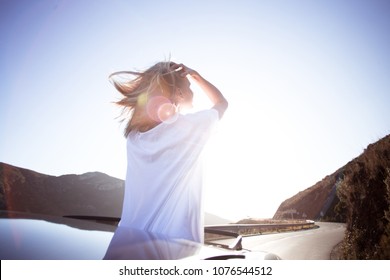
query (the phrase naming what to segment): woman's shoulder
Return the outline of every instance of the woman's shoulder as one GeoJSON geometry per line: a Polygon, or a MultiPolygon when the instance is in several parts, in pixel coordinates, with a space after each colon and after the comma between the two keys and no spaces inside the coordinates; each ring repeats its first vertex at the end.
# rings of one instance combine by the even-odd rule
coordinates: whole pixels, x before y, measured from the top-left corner
{"type": "Polygon", "coordinates": [[[218,120],[218,112],[216,109],[212,108],[208,109],[202,110],[196,112],[190,113],[188,113],[184,115],[182,115],[182,119],[187,120],[192,120],[196,121],[197,120],[201,121],[204,120],[204,121],[209,120],[209,121],[218,120]]]}
{"type": "Polygon", "coordinates": [[[208,110],[203,110],[192,113],[189,113],[181,116],[177,121],[176,126],[183,130],[187,131],[191,134],[196,133],[196,131],[203,133],[209,130],[217,124],[219,119],[218,111],[214,109],[206,109],[208,110]]]}
{"type": "Polygon", "coordinates": [[[185,114],[180,114],[170,122],[161,123],[154,127],[148,130],[143,132],[139,131],[130,133],[127,138],[128,140],[133,141],[140,139],[160,139],[165,136],[169,134],[173,134],[177,136],[181,134],[191,133],[191,134],[200,129],[203,130],[208,127],[212,127],[219,119],[218,115],[218,111],[214,109],[205,109],[207,110],[202,110],[185,114]]]}

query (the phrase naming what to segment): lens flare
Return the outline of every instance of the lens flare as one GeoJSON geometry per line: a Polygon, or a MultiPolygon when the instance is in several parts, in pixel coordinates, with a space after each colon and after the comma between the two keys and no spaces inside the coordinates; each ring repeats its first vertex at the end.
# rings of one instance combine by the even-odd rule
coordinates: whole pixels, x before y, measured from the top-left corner
{"type": "Polygon", "coordinates": [[[165,123],[172,123],[176,121],[178,117],[178,115],[176,111],[176,107],[174,104],[170,103],[163,103],[159,108],[157,113],[160,120],[165,123]]]}
{"type": "Polygon", "coordinates": [[[177,120],[178,115],[177,114],[176,106],[167,98],[162,96],[156,96],[149,99],[146,106],[147,113],[150,118],[157,122],[172,123],[177,120]]]}

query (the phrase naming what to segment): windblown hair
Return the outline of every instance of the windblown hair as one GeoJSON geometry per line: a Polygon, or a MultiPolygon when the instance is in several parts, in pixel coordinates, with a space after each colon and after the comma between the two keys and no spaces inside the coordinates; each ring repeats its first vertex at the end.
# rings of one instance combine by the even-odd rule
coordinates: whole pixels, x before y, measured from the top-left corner
{"type": "Polygon", "coordinates": [[[150,98],[156,95],[160,95],[165,97],[175,104],[175,96],[176,88],[181,86],[183,78],[181,78],[179,73],[171,68],[174,64],[171,62],[160,62],[143,72],[123,71],[113,73],[108,77],[115,87],[123,96],[116,104],[122,107],[122,114],[127,120],[127,124],[125,128],[124,134],[126,138],[132,131],[144,131],[156,124],[156,121],[149,117],[147,113],[147,105],[150,98]],[[135,78],[131,80],[120,81],[115,79],[115,76],[123,74],[129,74],[135,76],[135,78]]]}

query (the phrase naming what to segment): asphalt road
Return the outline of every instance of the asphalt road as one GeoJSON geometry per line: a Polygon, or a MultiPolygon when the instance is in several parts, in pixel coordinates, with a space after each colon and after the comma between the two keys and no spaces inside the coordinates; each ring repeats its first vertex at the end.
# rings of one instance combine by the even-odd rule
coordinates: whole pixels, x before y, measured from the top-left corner
{"type": "Polygon", "coordinates": [[[331,252],[336,245],[342,241],[345,229],[345,224],[335,223],[316,223],[320,228],[315,229],[291,232],[263,235],[248,237],[244,237],[242,243],[243,247],[247,249],[254,250],[266,251],[277,254],[277,255],[286,260],[329,260],[331,252]]]}

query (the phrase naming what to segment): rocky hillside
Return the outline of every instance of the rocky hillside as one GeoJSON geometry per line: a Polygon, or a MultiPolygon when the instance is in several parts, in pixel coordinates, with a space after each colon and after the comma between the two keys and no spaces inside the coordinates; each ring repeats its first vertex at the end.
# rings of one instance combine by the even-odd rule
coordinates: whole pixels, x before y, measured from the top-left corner
{"type": "Polygon", "coordinates": [[[390,137],[389,135],[376,143],[368,146],[363,154],[348,164],[343,172],[344,176],[343,182],[338,190],[338,195],[340,202],[341,209],[346,209],[346,216],[347,228],[343,246],[344,252],[344,257],[348,259],[390,259],[390,137]]]}
{"type": "Polygon", "coordinates": [[[94,172],[77,175],[50,176],[10,165],[4,163],[0,163],[0,210],[8,210],[51,215],[59,216],[68,215],[89,215],[119,217],[121,212],[123,196],[123,180],[118,179],[99,172],[94,172]]]}
{"type": "Polygon", "coordinates": [[[349,259],[390,259],[390,134],[375,143],[368,146],[360,156],[354,159],[338,170],[313,186],[284,201],[280,206],[273,217],[279,219],[289,217],[342,222],[347,222],[347,228],[343,246],[344,258],[349,259]]]}
{"type": "Polygon", "coordinates": [[[340,222],[345,222],[345,211],[334,211],[339,202],[338,196],[336,195],[338,187],[342,181],[343,173],[343,167],[332,174],[327,176],[323,179],[311,187],[297,194],[281,203],[273,218],[276,219],[305,219],[340,222]]]}

